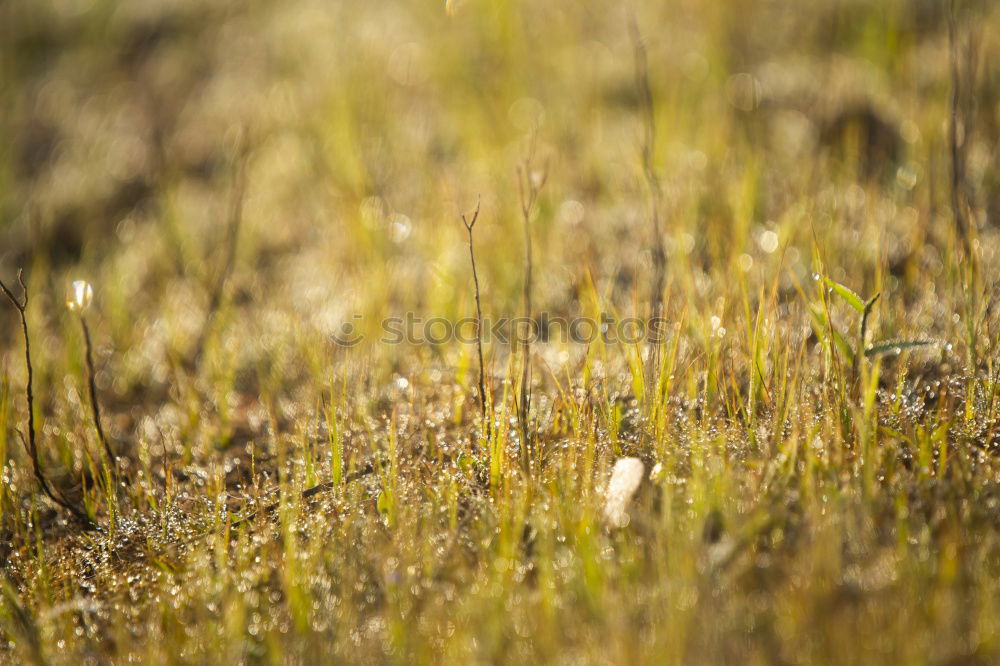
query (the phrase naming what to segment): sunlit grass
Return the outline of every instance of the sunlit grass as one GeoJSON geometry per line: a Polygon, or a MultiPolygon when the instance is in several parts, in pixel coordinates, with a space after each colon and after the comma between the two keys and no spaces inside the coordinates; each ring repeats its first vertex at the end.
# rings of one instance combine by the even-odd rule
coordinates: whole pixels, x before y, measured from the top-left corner
{"type": "Polygon", "coordinates": [[[947,14],[934,3],[763,2],[636,4],[634,17],[613,2],[289,2],[55,3],[15,0],[0,7],[0,278],[9,285],[22,265],[27,276],[40,461],[51,483],[99,526],[86,531],[40,492],[21,438],[27,417],[24,356],[16,310],[0,309],[0,661],[41,663],[218,662],[992,663],[1000,657],[1000,487],[996,288],[996,104],[997,8],[959,3],[958,33],[978,45],[964,160],[971,242],[954,225],[949,186],[947,14]],[[482,387],[477,346],[467,341],[380,343],[386,317],[474,318],[482,317],[590,318],[664,317],[660,343],[550,338],[524,346],[484,339],[482,387]],[[640,484],[609,517],[608,487],[616,462],[640,484]],[[525,154],[531,145],[549,177],[524,208],[525,154]],[[532,242],[531,293],[525,294],[525,231],[532,242]],[[461,223],[481,201],[474,235],[461,223]],[[355,347],[336,344],[347,332],[362,339],[355,347]],[[105,435],[121,470],[102,452],[105,435]]]}

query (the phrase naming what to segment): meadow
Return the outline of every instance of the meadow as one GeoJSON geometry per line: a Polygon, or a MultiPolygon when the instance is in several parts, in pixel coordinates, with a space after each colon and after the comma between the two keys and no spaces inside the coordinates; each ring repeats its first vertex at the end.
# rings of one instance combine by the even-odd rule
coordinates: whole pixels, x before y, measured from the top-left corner
{"type": "Polygon", "coordinates": [[[749,0],[606,3],[589,0],[245,0],[8,0],[0,4],[0,467],[0,663],[1000,664],[1000,232],[1000,4],[975,0],[749,0]]]}

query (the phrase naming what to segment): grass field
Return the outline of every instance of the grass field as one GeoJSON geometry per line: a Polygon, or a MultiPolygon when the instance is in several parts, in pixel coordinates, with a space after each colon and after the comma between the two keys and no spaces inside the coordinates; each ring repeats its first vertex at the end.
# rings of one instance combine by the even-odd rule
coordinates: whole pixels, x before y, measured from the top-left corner
{"type": "Polygon", "coordinates": [[[8,0],[0,4],[0,277],[15,302],[0,301],[0,663],[321,663],[1000,664],[1000,274],[1000,4],[967,0],[727,0],[723,2],[224,0],[8,0]],[[29,296],[21,325],[19,267],[29,296]]]}

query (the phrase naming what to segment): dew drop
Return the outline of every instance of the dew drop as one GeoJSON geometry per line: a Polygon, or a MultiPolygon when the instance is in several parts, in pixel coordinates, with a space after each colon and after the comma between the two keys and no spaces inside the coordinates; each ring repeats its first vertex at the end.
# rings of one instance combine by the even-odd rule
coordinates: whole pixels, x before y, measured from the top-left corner
{"type": "Polygon", "coordinates": [[[87,282],[83,280],[75,280],[71,284],[66,294],[66,306],[71,311],[81,311],[86,309],[91,305],[93,297],[93,290],[91,285],[87,282]]]}

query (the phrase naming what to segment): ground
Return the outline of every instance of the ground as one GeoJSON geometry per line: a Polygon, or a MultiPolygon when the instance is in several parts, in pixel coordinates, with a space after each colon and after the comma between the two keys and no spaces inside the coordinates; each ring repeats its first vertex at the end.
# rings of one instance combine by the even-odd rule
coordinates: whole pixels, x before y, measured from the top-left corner
{"type": "Polygon", "coordinates": [[[431,1],[11,0],[0,5],[0,277],[18,299],[17,269],[24,268],[38,462],[59,504],[42,492],[29,451],[27,373],[19,311],[3,298],[0,310],[0,661],[12,663],[815,663],[982,664],[1000,662],[1000,427],[997,290],[1000,196],[1000,7],[988,2],[817,0],[646,3],[431,1]],[[619,469],[639,471],[639,489],[622,494],[608,479],[619,469]],[[65,307],[72,280],[92,285],[89,307],[65,307]],[[536,324],[527,350],[510,322],[527,315],[536,324]],[[483,321],[482,382],[476,332],[477,287],[483,321]]]}

